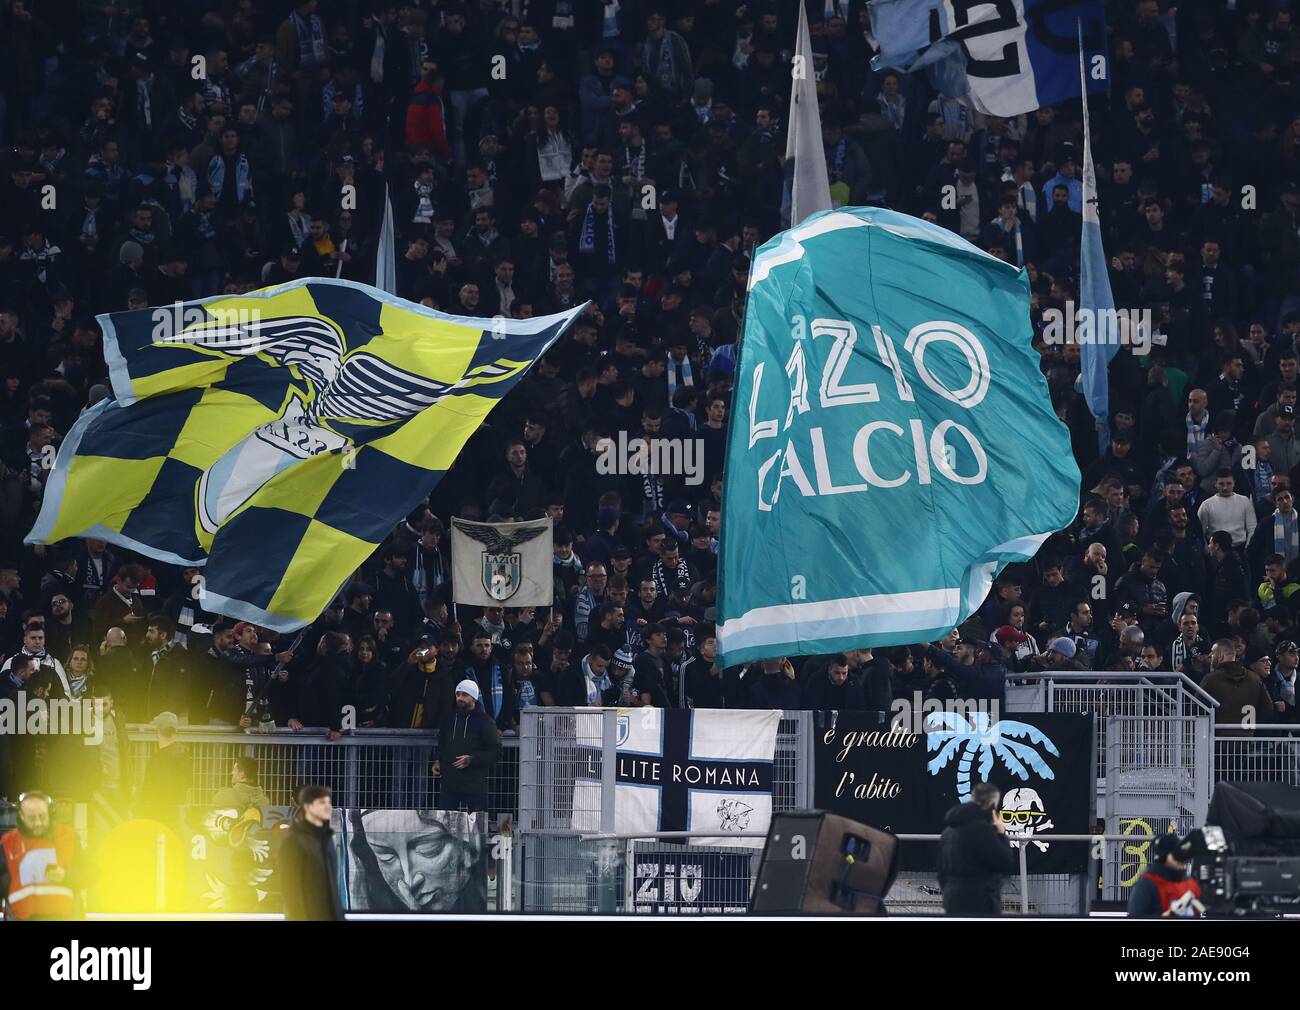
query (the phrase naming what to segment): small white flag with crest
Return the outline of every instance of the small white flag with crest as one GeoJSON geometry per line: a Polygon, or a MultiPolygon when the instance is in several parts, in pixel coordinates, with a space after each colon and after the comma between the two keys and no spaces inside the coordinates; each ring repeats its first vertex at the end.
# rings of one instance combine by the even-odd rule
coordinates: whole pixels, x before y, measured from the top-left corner
{"type": "Polygon", "coordinates": [[[475,606],[550,606],[553,601],[553,526],[550,518],[514,523],[484,523],[453,517],[451,538],[454,602],[475,606]]]}

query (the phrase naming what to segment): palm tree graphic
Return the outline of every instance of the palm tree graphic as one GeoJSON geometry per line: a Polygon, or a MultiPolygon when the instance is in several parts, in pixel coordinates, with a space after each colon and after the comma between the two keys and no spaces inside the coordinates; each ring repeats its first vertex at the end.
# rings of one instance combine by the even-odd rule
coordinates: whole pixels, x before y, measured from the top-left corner
{"type": "Polygon", "coordinates": [[[1006,720],[990,723],[989,714],[982,712],[971,713],[971,721],[956,713],[930,713],[926,720],[927,750],[940,752],[927,763],[927,770],[935,776],[961,751],[957,767],[957,790],[959,800],[964,802],[971,793],[971,767],[978,755],[980,781],[986,781],[996,758],[1019,779],[1027,781],[1031,771],[1048,780],[1054,779],[1054,772],[1034,747],[1020,742],[1015,738],[1027,738],[1030,744],[1041,745],[1050,755],[1059,756],[1059,752],[1051,740],[1036,727],[1022,722],[1006,720]]]}

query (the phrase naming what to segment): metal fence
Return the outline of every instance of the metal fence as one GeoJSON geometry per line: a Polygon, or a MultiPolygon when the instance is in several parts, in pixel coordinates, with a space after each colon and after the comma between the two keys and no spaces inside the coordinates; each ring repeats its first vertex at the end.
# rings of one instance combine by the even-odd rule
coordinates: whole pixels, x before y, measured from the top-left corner
{"type": "MultiPolygon", "coordinates": [[[[1044,673],[1020,675],[1008,690],[1008,711],[1082,712],[1094,715],[1099,818],[1104,819],[1104,852],[1086,875],[1030,875],[1008,881],[1003,903],[1010,914],[1077,914],[1093,898],[1122,902],[1149,859],[1150,835],[1185,832],[1204,822],[1211,786],[1216,780],[1273,781],[1300,787],[1300,726],[1260,725],[1246,736],[1213,732],[1213,701],[1189,679],[1174,674],[1044,673]]],[[[615,772],[616,713],[553,708],[526,710],[520,738],[504,738],[502,758],[489,777],[489,803],[498,823],[503,814],[515,817],[516,907],[528,911],[690,914],[692,894],[697,908],[735,909],[737,893],[751,887],[760,849],[685,844],[681,839],[600,837],[612,831],[615,772]]],[[[435,807],[440,782],[429,774],[437,734],[413,731],[360,730],[331,743],[319,732],[260,732],[182,726],[176,739],[190,754],[192,777],[186,803],[202,805],[229,782],[236,756],[251,756],[258,761],[260,782],[273,804],[288,805],[298,785],[311,781],[330,785],[336,806],[405,809],[435,807]]],[[[775,752],[774,811],[811,808],[814,793],[812,712],[786,712],[781,720],[775,752]]],[[[910,870],[900,875],[887,904],[892,911],[925,914],[942,910],[935,874],[910,870]]],[[[129,735],[135,784],[139,786],[158,745],[151,727],[133,727],[129,735]]]]}
{"type": "Polygon", "coordinates": [[[1238,731],[1218,726],[1214,740],[1214,770],[1215,780],[1258,782],[1263,781],[1280,783],[1300,787],[1300,724],[1266,724],[1255,726],[1249,735],[1240,735],[1238,731]]]}
{"type": "Polygon", "coordinates": [[[1173,717],[1210,719],[1217,703],[1193,681],[1182,674],[1142,673],[1035,672],[1016,676],[1018,683],[1007,689],[1007,710],[1089,714],[1094,715],[1097,763],[1096,772],[1099,786],[1106,781],[1108,752],[1108,719],[1118,716],[1158,721],[1173,717]]]}
{"type": "MultiPolygon", "coordinates": [[[[289,730],[244,733],[238,730],[180,727],[175,740],[190,754],[192,774],[185,804],[202,806],[211,802],[216,791],[230,784],[235,758],[246,755],[257,760],[259,782],[273,805],[291,805],[298,786],[311,783],[330,786],[335,807],[387,809],[430,809],[436,806],[439,782],[430,772],[437,739],[436,732],[397,730],[359,730],[334,742],[325,739],[322,731],[293,732],[289,730]]],[[[517,814],[519,790],[519,739],[510,736],[502,739],[502,754],[488,778],[490,812],[496,819],[517,814]]],[[[148,765],[158,748],[156,733],[147,726],[137,726],[129,731],[135,787],[141,786],[148,765]]]]}

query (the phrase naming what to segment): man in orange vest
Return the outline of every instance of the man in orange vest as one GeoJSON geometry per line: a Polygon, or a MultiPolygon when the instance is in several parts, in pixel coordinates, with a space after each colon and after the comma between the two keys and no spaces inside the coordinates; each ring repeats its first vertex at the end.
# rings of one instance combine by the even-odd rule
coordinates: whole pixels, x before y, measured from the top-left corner
{"type": "Polygon", "coordinates": [[[1201,894],[1198,882],[1189,876],[1190,855],[1178,837],[1172,834],[1164,834],[1153,842],[1154,857],[1147,870],[1133,883],[1127,913],[1128,917],[1151,918],[1159,917],[1196,918],[1205,910],[1199,900],[1201,894]]]}
{"type": "Polygon", "coordinates": [[[3,862],[0,866],[0,891],[7,899],[7,918],[22,920],[54,919],[61,920],[74,918],[76,901],[74,883],[77,843],[72,829],[66,825],[52,823],[50,797],[42,793],[25,793],[19,798],[18,827],[0,836],[0,848],[3,852],[3,862]]]}

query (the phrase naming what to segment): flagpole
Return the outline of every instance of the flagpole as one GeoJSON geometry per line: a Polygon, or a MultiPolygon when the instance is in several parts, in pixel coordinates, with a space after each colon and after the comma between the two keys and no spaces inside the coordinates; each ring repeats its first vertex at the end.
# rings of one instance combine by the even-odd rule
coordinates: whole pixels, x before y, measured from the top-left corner
{"type": "Polygon", "coordinates": [[[1092,157],[1082,17],[1076,20],[1079,53],[1079,73],[1083,119],[1083,195],[1078,308],[1093,316],[1093,339],[1080,347],[1081,383],[1086,403],[1095,421],[1099,453],[1104,453],[1109,441],[1109,364],[1118,350],[1120,335],[1114,329],[1114,303],[1101,236],[1095,169],[1092,157]]]}

